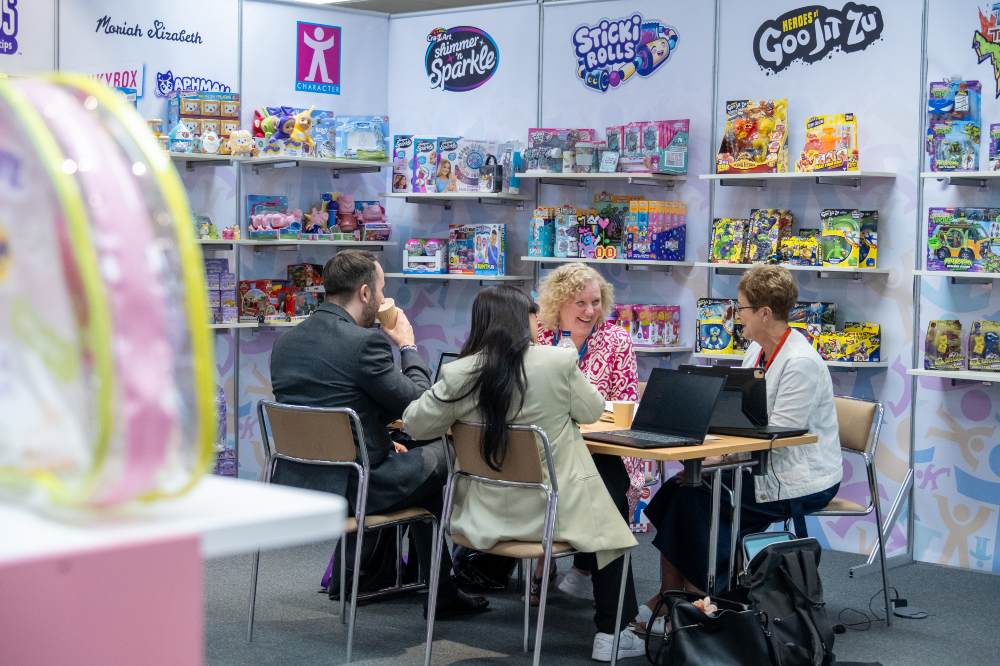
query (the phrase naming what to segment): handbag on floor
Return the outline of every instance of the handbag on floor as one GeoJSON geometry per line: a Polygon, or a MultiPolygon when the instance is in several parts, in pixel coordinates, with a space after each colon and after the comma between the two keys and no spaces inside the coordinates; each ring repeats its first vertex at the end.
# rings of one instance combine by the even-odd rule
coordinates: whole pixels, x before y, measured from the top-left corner
{"type": "Polygon", "coordinates": [[[692,603],[701,597],[695,594],[679,591],[667,591],[662,594],[654,609],[647,627],[646,648],[647,657],[652,664],[668,666],[768,666],[772,663],[766,633],[766,620],[761,612],[741,603],[713,597],[712,601],[719,609],[709,615],[692,603]],[[658,633],[652,631],[653,621],[662,614],[666,615],[665,631],[658,633]]]}

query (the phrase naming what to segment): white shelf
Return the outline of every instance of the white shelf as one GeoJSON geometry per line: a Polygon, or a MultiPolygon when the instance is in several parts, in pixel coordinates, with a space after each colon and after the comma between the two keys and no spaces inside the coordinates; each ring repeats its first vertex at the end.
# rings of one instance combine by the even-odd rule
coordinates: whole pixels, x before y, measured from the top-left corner
{"type": "Polygon", "coordinates": [[[454,202],[473,202],[488,205],[516,205],[521,206],[531,198],[523,194],[497,193],[463,192],[421,193],[389,192],[380,194],[379,197],[403,199],[408,203],[444,205],[446,209],[451,207],[454,202]]]}
{"type": "Polygon", "coordinates": [[[263,166],[277,169],[286,168],[324,168],[340,172],[373,173],[392,165],[389,161],[339,159],[331,159],[303,156],[281,155],[267,155],[238,160],[238,163],[249,165],[257,172],[263,166]]]}
{"type": "Polygon", "coordinates": [[[395,278],[409,280],[440,281],[467,281],[490,282],[529,282],[533,280],[533,276],[529,275],[505,275],[501,276],[483,275],[457,274],[420,274],[398,273],[385,273],[385,278],[395,278]]]}
{"type": "Polygon", "coordinates": [[[939,378],[966,381],[988,383],[995,383],[1000,382],[1000,372],[960,370],[937,370],[915,369],[908,369],[906,374],[916,376],[935,377],[939,378]]]}
{"type": "Polygon", "coordinates": [[[256,327],[261,328],[284,328],[296,326],[306,319],[306,317],[300,318],[289,321],[271,320],[266,320],[262,323],[255,324],[256,327]]]}
{"type": "Polygon", "coordinates": [[[697,264],[692,261],[671,261],[649,260],[605,259],[561,257],[520,256],[521,261],[545,264],[568,263],[578,262],[587,264],[602,265],[624,266],[628,269],[638,267],[668,269],[675,267],[691,267],[697,264]]]}
{"type": "Polygon", "coordinates": [[[540,171],[516,173],[516,177],[524,179],[534,179],[544,184],[549,184],[585,187],[588,182],[611,181],[637,185],[671,187],[678,183],[686,181],[687,177],[683,175],[647,172],[639,172],[627,173],[623,172],[607,173],[555,173],[540,171]]]}
{"type": "Polygon", "coordinates": [[[652,355],[661,354],[686,353],[692,351],[693,347],[689,345],[687,346],[655,346],[633,345],[633,348],[636,354],[648,354],[652,355]]]}
{"type": "Polygon", "coordinates": [[[860,369],[884,369],[888,368],[888,361],[874,362],[835,361],[825,361],[826,365],[831,368],[860,369]]]}
{"type": "Polygon", "coordinates": [[[168,154],[172,161],[184,163],[186,168],[190,170],[197,166],[230,166],[235,162],[242,161],[238,158],[234,158],[230,155],[211,154],[191,152],[189,153],[169,151],[168,154]]]}
{"type": "Polygon", "coordinates": [[[330,240],[250,240],[246,240],[234,241],[238,244],[243,246],[264,247],[299,247],[318,246],[383,248],[389,246],[396,246],[398,243],[390,241],[362,241],[330,240]]]}
{"type": "MultiPolygon", "coordinates": [[[[889,269],[869,269],[849,267],[807,266],[788,264],[777,264],[791,271],[806,272],[821,274],[829,274],[836,273],[845,274],[857,279],[865,275],[889,275],[889,269]]],[[[717,273],[724,272],[739,272],[747,270],[757,265],[769,265],[764,263],[758,264],[732,264],[713,262],[695,262],[694,266],[715,269],[717,273]]]]}
{"type": "Polygon", "coordinates": [[[217,323],[209,324],[209,328],[213,330],[245,329],[257,328],[258,324],[254,322],[239,322],[237,323],[217,323]]]}
{"type": "Polygon", "coordinates": [[[1000,171],[958,171],[936,172],[927,171],[929,172],[921,172],[921,178],[943,181],[945,185],[986,187],[1000,178],[1000,171]]]}
{"type": "Polygon", "coordinates": [[[812,182],[816,184],[839,185],[859,187],[862,180],[885,179],[893,179],[897,176],[894,172],[872,171],[831,171],[827,172],[806,172],[762,173],[706,174],[699,175],[700,180],[719,181],[722,186],[766,187],[766,183],[783,181],[794,182],[812,182]]]}
{"type": "Polygon", "coordinates": [[[235,244],[240,244],[242,241],[234,240],[212,239],[196,239],[196,243],[203,246],[218,246],[231,247],[235,244]]]}
{"type": "Polygon", "coordinates": [[[0,564],[30,558],[69,555],[73,553],[194,535],[200,537],[203,558],[218,558],[258,550],[284,547],[336,538],[341,534],[346,514],[346,499],[333,494],[207,475],[189,494],[177,499],[97,511],[61,512],[57,515],[45,515],[11,503],[0,504],[0,522],[4,527],[5,538],[0,540],[0,564]]]}
{"type": "Polygon", "coordinates": [[[912,274],[924,277],[939,277],[948,278],[954,281],[964,280],[969,281],[981,281],[986,282],[1000,279],[1000,273],[982,272],[964,272],[948,271],[926,270],[915,270],[912,274]]]}
{"type": "Polygon", "coordinates": [[[691,357],[694,359],[703,360],[713,360],[735,362],[742,362],[744,354],[715,354],[700,352],[692,353],[691,357]]]}

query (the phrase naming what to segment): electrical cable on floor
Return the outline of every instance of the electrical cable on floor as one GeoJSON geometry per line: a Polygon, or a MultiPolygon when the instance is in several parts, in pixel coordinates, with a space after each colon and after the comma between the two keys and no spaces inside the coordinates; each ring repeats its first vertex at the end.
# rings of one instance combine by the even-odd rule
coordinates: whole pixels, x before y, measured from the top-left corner
{"type": "MultiPolygon", "coordinates": [[[[883,592],[881,588],[869,599],[868,606],[870,614],[850,607],[842,609],[838,615],[838,624],[834,626],[835,633],[845,633],[847,629],[858,631],[868,631],[875,622],[885,622],[886,618],[882,616],[874,609],[873,604],[876,598],[881,596],[883,592]],[[844,613],[854,613],[864,618],[856,622],[844,622],[844,613]]],[[[926,610],[908,607],[906,599],[899,596],[898,590],[894,587],[889,587],[893,594],[889,604],[893,609],[893,615],[907,619],[924,619],[931,616],[926,610]],[[901,608],[907,608],[903,615],[898,612],[901,608]]]]}

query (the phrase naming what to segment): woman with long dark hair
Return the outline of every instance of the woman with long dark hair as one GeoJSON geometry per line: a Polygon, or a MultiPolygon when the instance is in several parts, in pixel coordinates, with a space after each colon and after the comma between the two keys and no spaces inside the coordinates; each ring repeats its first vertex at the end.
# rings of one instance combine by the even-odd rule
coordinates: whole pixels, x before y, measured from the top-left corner
{"type": "MultiPolygon", "coordinates": [[[[496,469],[502,467],[507,451],[507,424],[538,425],[549,439],[560,491],[554,538],[590,555],[597,630],[591,657],[609,662],[614,631],[621,631],[619,658],[645,654],[642,642],[628,629],[626,620],[637,612],[633,580],[629,571],[621,627],[614,627],[623,551],[637,544],[626,523],[628,478],[622,466],[618,474],[599,473],[576,425],[597,421],[603,410],[604,400],[577,367],[577,356],[572,350],[532,344],[535,334],[529,324],[532,302],[518,289],[504,286],[483,289],[473,303],[471,331],[458,359],[442,367],[441,380],[408,407],[403,416],[404,429],[417,440],[443,436],[457,420],[484,424],[482,450],[487,463],[496,469]]],[[[462,534],[477,548],[490,548],[499,540],[540,541],[544,522],[544,499],[537,491],[458,483],[451,530],[462,534]]]]}

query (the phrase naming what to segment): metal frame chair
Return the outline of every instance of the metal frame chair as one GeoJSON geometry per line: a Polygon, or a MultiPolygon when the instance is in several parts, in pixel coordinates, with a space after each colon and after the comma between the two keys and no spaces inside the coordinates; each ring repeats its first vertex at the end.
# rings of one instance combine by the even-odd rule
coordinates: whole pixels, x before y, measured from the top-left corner
{"type": "MultiPolygon", "coordinates": [[[[328,467],[344,467],[355,471],[358,476],[355,517],[347,519],[340,542],[340,614],[342,623],[347,623],[347,663],[351,661],[357,606],[359,600],[425,588],[425,582],[402,585],[401,556],[401,526],[415,522],[429,522],[436,527],[437,519],[423,508],[413,508],[385,514],[367,515],[367,501],[370,467],[361,421],[356,412],[348,408],[318,408],[283,404],[262,399],[258,404],[258,416],[265,457],[259,480],[265,483],[271,483],[278,460],[328,467]],[[359,596],[358,587],[364,533],[369,531],[394,526],[396,530],[396,586],[359,596]],[[349,622],[346,613],[346,536],[358,530],[355,550],[349,622]]],[[[253,558],[248,617],[247,640],[252,642],[260,551],[256,551],[253,558]]]]}
{"type": "MultiPolygon", "coordinates": [[[[427,630],[424,666],[430,666],[440,563],[447,533],[457,545],[474,548],[462,534],[451,534],[450,527],[456,481],[460,476],[470,482],[505,488],[521,488],[541,490],[547,498],[542,540],[538,542],[516,541],[500,541],[485,552],[519,559],[521,576],[524,581],[524,649],[527,653],[530,627],[530,578],[526,569],[531,558],[543,558],[543,571],[537,617],[533,664],[539,666],[551,557],[574,554],[574,549],[566,542],[553,542],[558,504],[558,486],[549,441],[543,429],[532,425],[508,425],[509,441],[506,459],[500,471],[493,470],[483,458],[481,448],[481,424],[457,422],[451,428],[455,461],[446,486],[443,515],[435,537],[427,618],[427,630]],[[545,483],[538,451],[540,441],[550,484],[545,483]]],[[[625,551],[615,626],[620,625],[631,552],[625,551]]],[[[611,664],[617,663],[620,632],[616,631],[613,638],[611,664]]]]}
{"type": "MultiPolygon", "coordinates": [[[[868,516],[874,512],[878,551],[880,559],[887,627],[891,625],[892,611],[890,605],[885,546],[885,537],[879,495],[875,456],[884,412],[882,402],[864,400],[846,396],[834,396],[838,420],[838,427],[842,451],[862,456],[866,466],[869,488],[868,506],[863,506],[845,498],[834,497],[824,509],[808,514],[819,517],[848,516],[868,516]]],[[[799,537],[805,536],[795,525],[799,537]]]]}

